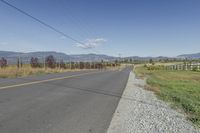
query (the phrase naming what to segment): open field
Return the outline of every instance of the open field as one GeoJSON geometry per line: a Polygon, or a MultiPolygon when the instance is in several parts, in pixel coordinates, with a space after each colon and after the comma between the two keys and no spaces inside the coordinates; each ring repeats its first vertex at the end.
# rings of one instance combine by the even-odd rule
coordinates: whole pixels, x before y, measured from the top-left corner
{"type": "Polygon", "coordinates": [[[160,99],[169,102],[172,107],[177,109],[179,111],[184,112],[187,116],[187,118],[200,128],[200,72],[188,71],[176,71],[156,70],[148,70],[142,65],[135,67],[135,72],[138,77],[147,78],[147,86],[144,88],[154,91],[160,99]]]}

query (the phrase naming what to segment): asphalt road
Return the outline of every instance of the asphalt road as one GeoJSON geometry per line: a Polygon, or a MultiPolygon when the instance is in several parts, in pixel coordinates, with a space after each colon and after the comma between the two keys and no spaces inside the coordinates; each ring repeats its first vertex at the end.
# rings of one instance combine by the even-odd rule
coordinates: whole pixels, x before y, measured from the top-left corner
{"type": "Polygon", "coordinates": [[[126,68],[120,71],[93,71],[71,72],[60,74],[54,74],[39,76],[32,76],[24,78],[10,79],[0,79],[0,133],[91,133],[104,133],[106,132],[119,101],[127,82],[127,81],[131,68],[126,68]]]}

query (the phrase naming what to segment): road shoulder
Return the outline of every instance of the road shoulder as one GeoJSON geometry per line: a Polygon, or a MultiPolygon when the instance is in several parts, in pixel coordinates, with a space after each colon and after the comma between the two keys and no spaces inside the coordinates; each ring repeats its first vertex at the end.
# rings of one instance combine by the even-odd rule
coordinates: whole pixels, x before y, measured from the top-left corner
{"type": "Polygon", "coordinates": [[[199,131],[198,130],[194,128],[192,124],[186,120],[185,116],[181,114],[170,108],[167,104],[160,100],[158,100],[153,92],[145,90],[141,87],[145,85],[145,81],[140,79],[136,79],[134,74],[132,71],[129,76],[129,78],[128,82],[118,106],[113,116],[112,120],[108,129],[107,133],[146,133],[144,132],[153,133],[167,132],[182,133],[199,133],[199,131]]]}

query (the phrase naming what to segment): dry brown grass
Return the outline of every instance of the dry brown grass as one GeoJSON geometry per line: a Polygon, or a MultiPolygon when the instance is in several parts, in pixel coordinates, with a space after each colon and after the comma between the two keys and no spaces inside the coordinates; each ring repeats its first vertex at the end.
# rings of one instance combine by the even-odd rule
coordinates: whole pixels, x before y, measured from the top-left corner
{"type": "Polygon", "coordinates": [[[5,78],[16,77],[29,76],[27,75],[41,74],[56,73],[58,73],[70,71],[79,71],[79,69],[73,69],[75,70],[67,69],[61,69],[57,68],[53,69],[47,68],[46,69],[42,68],[33,68],[29,65],[25,65],[21,68],[18,69],[16,65],[11,65],[5,68],[0,68],[0,78],[5,78]]]}
{"type": "Polygon", "coordinates": [[[156,93],[160,93],[160,91],[159,87],[147,85],[145,85],[144,88],[146,90],[152,91],[156,93]]]}
{"type": "MultiPolygon", "coordinates": [[[[53,73],[59,73],[72,71],[76,71],[87,70],[85,69],[63,69],[55,68],[53,69],[49,68],[43,69],[45,68],[33,68],[29,65],[23,65],[23,67],[18,69],[16,65],[11,65],[4,68],[0,68],[0,78],[7,78],[22,77],[30,75],[48,74],[53,73]]],[[[125,68],[122,66],[118,66],[116,67],[108,67],[105,69],[110,70],[117,70],[125,68]]],[[[86,69],[89,70],[93,70],[91,69],[86,69]]]]}

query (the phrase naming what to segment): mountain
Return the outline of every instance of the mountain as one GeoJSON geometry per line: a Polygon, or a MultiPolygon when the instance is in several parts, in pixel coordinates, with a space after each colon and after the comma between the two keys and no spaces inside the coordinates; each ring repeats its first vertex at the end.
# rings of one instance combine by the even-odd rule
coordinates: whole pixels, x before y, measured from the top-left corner
{"type": "Polygon", "coordinates": [[[187,59],[185,58],[190,59],[200,59],[200,53],[197,53],[193,54],[184,54],[176,56],[179,58],[187,59]]]}
{"type": "Polygon", "coordinates": [[[0,51],[0,57],[5,57],[7,60],[9,64],[14,64],[16,63],[18,58],[20,57],[20,58],[23,62],[24,63],[29,63],[32,56],[33,57],[37,57],[40,61],[44,60],[44,58],[50,55],[53,55],[56,59],[57,60],[61,60],[61,59],[66,62],[71,61],[77,62],[82,61],[86,62],[89,61],[102,61],[100,60],[108,61],[115,60],[116,58],[116,57],[104,55],[102,54],[86,54],[68,55],[64,53],[51,51],[43,52],[44,51],[38,52],[34,52],[24,53],[18,52],[4,51],[0,51]]]}
{"type": "Polygon", "coordinates": [[[146,57],[132,56],[129,57],[125,57],[124,59],[126,59],[130,60],[131,59],[137,62],[145,62],[143,61],[147,62],[151,59],[155,60],[153,61],[158,61],[163,60],[161,61],[166,60],[175,60],[180,58],[172,57],[161,56],[153,57],[149,57],[151,56],[146,57]]]}
{"type": "MultiPolygon", "coordinates": [[[[22,59],[23,63],[29,63],[32,56],[33,57],[37,57],[41,63],[44,59],[44,58],[50,55],[53,55],[56,59],[58,61],[62,59],[65,62],[73,61],[74,62],[80,62],[78,61],[88,62],[92,61],[92,62],[104,60],[105,61],[113,61],[117,59],[119,59],[119,57],[110,56],[101,54],[84,54],[68,55],[64,53],[51,51],[32,52],[24,53],[20,52],[4,51],[0,51],[0,58],[4,56],[7,60],[9,64],[14,64],[16,63],[18,58],[22,59]]],[[[142,57],[136,56],[124,57],[120,59],[125,59],[129,60],[129,59],[141,61],[149,61],[149,59],[152,59],[157,61],[159,60],[163,60],[170,59],[168,60],[179,59],[186,59],[184,58],[191,59],[200,59],[200,53],[195,53],[197,54],[186,54],[180,55],[176,57],[167,57],[163,56],[153,57],[142,57]]]]}
{"type": "Polygon", "coordinates": [[[18,52],[4,51],[0,51],[0,57],[6,57],[12,55],[13,55],[22,54],[18,52]]]}
{"type": "Polygon", "coordinates": [[[102,61],[100,60],[109,61],[117,59],[116,58],[116,57],[100,54],[80,54],[78,55],[70,55],[70,56],[73,61],[102,61]]]}

